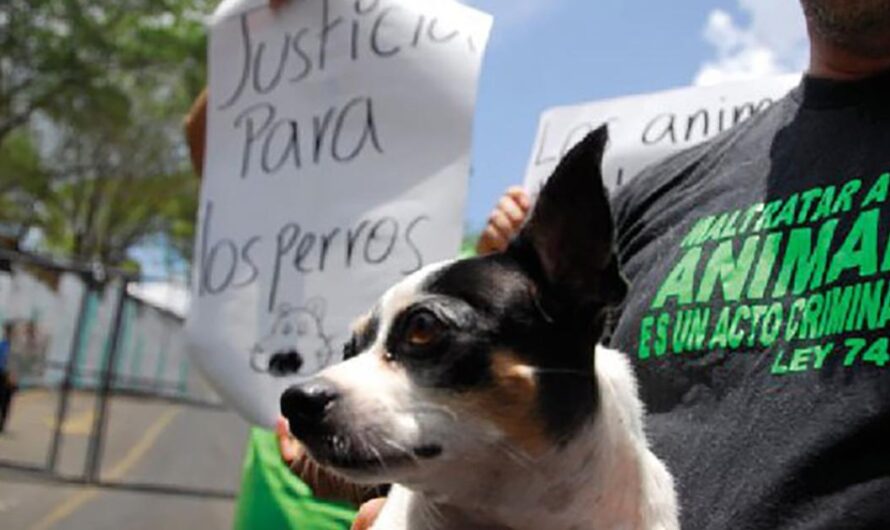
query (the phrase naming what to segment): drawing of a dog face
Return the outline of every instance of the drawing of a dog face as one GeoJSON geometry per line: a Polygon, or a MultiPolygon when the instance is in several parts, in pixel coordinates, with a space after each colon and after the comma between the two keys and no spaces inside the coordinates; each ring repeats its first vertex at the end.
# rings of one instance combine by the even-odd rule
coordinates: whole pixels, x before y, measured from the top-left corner
{"type": "Polygon", "coordinates": [[[325,312],[325,302],[320,299],[312,299],[303,307],[295,307],[285,304],[279,307],[269,333],[256,343],[251,352],[251,367],[256,371],[279,377],[299,375],[309,360],[314,367],[323,367],[329,363],[333,355],[331,337],[324,332],[323,323],[325,312]]]}
{"type": "Polygon", "coordinates": [[[282,395],[282,411],[290,421],[291,429],[316,460],[355,481],[373,483],[392,482],[426,488],[449,481],[457,486],[504,458],[533,459],[565,443],[596,414],[598,390],[594,374],[593,348],[602,331],[605,308],[621,302],[627,287],[619,273],[612,240],[612,220],[599,169],[606,136],[604,129],[594,133],[567,155],[543,190],[530,218],[507,251],[498,254],[429,266],[394,285],[368,314],[356,323],[343,355],[348,359],[282,395]]]}

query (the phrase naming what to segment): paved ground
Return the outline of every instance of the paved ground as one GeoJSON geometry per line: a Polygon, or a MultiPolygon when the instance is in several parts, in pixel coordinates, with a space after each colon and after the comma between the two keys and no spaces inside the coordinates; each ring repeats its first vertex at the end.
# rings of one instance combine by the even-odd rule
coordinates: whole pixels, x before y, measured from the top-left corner
{"type": "MultiPolygon", "coordinates": [[[[240,469],[248,427],[234,413],[117,396],[111,403],[107,438],[102,466],[102,480],[135,484],[169,485],[173,487],[236,491],[240,477],[240,469]]],[[[135,492],[127,489],[100,489],[35,479],[32,475],[0,469],[0,528],[7,530],[90,530],[227,529],[231,527],[233,501],[179,495],[135,492]]],[[[0,460],[43,465],[50,442],[57,395],[47,391],[34,390],[19,393],[5,434],[0,434],[0,460]]],[[[90,393],[73,394],[59,469],[67,476],[79,476],[83,469],[94,401],[90,393]]]]}

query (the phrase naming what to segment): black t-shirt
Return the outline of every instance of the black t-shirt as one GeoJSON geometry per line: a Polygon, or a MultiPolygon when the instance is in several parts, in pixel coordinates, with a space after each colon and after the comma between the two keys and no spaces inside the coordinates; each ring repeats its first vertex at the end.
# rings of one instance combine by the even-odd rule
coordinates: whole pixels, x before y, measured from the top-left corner
{"type": "Polygon", "coordinates": [[[807,77],[791,94],[763,113],[707,143],[677,155],[646,170],[614,197],[619,249],[624,271],[633,286],[616,328],[611,343],[632,356],[649,414],[648,427],[654,448],[676,477],[684,529],[890,528],[890,240],[890,74],[847,83],[807,77]]]}

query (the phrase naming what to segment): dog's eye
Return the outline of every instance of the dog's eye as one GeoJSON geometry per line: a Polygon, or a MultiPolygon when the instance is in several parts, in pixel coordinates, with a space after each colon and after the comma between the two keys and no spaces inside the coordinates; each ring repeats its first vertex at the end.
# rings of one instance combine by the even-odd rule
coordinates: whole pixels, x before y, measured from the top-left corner
{"type": "Polygon", "coordinates": [[[411,346],[418,347],[422,347],[430,345],[438,339],[442,331],[442,326],[438,319],[431,313],[427,311],[420,311],[410,316],[405,328],[405,339],[411,346]]]}

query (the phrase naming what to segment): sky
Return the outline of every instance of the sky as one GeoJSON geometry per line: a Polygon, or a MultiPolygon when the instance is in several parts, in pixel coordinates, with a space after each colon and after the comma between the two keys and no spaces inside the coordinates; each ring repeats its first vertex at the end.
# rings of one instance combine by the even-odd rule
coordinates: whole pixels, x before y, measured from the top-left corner
{"type": "MultiPolygon", "coordinates": [[[[482,71],[474,127],[472,166],[464,228],[471,234],[482,230],[492,207],[508,186],[522,183],[540,113],[550,107],[663,90],[696,84],[712,84],[804,70],[808,59],[804,24],[798,0],[684,0],[673,2],[650,0],[464,0],[496,17],[482,71]]],[[[181,309],[186,305],[187,293],[181,288],[172,291],[161,283],[138,292],[145,298],[181,309]]],[[[136,253],[148,275],[164,275],[163,256],[154,246],[136,253]]]]}
{"type": "Polygon", "coordinates": [[[540,113],[550,107],[675,88],[695,84],[711,84],[804,70],[808,59],[804,24],[798,0],[687,0],[668,2],[648,0],[465,0],[469,4],[494,15],[495,20],[480,82],[474,130],[473,159],[465,227],[473,233],[483,229],[490,210],[507,186],[522,183],[540,113]]]}

